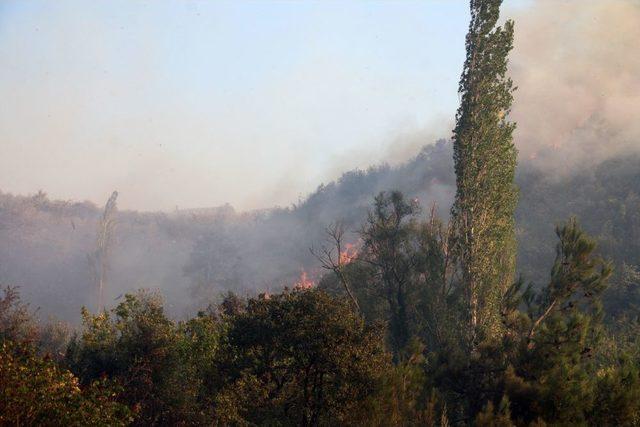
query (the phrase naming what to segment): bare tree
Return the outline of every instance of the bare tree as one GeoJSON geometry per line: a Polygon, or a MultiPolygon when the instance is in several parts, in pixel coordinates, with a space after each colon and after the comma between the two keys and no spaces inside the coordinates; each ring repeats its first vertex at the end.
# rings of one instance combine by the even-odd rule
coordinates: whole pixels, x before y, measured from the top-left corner
{"type": "Polygon", "coordinates": [[[88,255],[88,259],[92,275],[97,291],[97,309],[100,310],[104,309],[104,289],[106,285],[107,277],[107,273],[109,269],[109,258],[115,224],[115,213],[117,209],[116,201],[119,193],[115,190],[111,195],[106,204],[98,225],[96,244],[96,250],[92,253],[88,255]]]}
{"type": "Polygon", "coordinates": [[[320,262],[323,268],[334,272],[339,281],[342,285],[357,311],[361,314],[361,310],[358,302],[350,287],[347,276],[344,272],[345,265],[356,260],[355,256],[348,254],[344,242],[344,227],[341,222],[337,222],[328,226],[325,230],[327,237],[327,243],[318,249],[312,247],[310,251],[320,262]]]}

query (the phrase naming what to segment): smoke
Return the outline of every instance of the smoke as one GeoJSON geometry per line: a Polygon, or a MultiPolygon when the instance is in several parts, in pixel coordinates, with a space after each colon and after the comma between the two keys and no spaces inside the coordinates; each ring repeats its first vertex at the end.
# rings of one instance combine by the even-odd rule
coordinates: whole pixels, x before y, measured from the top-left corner
{"type": "MultiPolygon", "coordinates": [[[[579,1],[536,0],[525,4],[507,4],[502,17],[515,19],[515,40],[510,59],[510,74],[517,87],[511,117],[517,124],[515,142],[520,154],[520,164],[525,167],[533,166],[543,171],[550,177],[562,177],[579,169],[593,167],[607,159],[631,152],[640,152],[640,57],[636,53],[640,45],[640,2],[620,0],[579,1]]],[[[449,137],[454,124],[455,110],[448,116],[429,121],[426,126],[398,128],[394,135],[384,135],[384,141],[379,141],[360,151],[354,150],[335,160],[331,175],[335,175],[356,158],[374,165],[381,158],[393,165],[408,160],[425,145],[440,138],[449,137]]]]}
{"type": "Polygon", "coordinates": [[[606,1],[570,1],[538,0],[525,10],[506,14],[515,19],[516,25],[515,43],[511,63],[512,78],[517,86],[512,117],[519,124],[515,136],[522,160],[529,160],[546,172],[562,175],[579,167],[590,167],[613,156],[640,149],[640,58],[637,54],[640,38],[640,3],[635,1],[610,0],[606,1]]]}

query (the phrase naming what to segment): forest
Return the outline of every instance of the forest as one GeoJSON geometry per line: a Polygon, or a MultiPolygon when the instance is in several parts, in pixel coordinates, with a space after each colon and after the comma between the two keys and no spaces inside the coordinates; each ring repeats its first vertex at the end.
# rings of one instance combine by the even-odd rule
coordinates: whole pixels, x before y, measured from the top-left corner
{"type": "Polygon", "coordinates": [[[459,104],[452,136],[424,146],[416,156],[403,163],[349,171],[288,207],[239,212],[230,206],[151,213],[117,209],[118,192],[113,193],[104,207],[88,202],[51,200],[43,191],[30,196],[0,194],[0,425],[187,425],[528,426],[565,425],[640,426],[640,151],[615,155],[592,166],[551,175],[535,167],[533,158],[519,157],[513,137],[518,124],[510,118],[516,88],[508,73],[516,23],[500,18],[502,0],[471,0],[465,60],[459,83],[459,104]]]}

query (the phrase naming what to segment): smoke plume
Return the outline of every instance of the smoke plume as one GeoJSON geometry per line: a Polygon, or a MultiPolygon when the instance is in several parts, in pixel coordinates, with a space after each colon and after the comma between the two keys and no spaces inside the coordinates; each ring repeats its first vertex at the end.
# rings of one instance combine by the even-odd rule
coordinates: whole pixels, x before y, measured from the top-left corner
{"type": "Polygon", "coordinates": [[[610,157],[640,149],[640,57],[637,53],[640,42],[640,3],[635,1],[571,1],[539,0],[524,10],[510,15],[516,22],[515,44],[511,62],[512,77],[517,87],[512,117],[519,124],[515,136],[522,160],[531,159],[536,166],[550,173],[561,173],[594,165],[610,157]]]}

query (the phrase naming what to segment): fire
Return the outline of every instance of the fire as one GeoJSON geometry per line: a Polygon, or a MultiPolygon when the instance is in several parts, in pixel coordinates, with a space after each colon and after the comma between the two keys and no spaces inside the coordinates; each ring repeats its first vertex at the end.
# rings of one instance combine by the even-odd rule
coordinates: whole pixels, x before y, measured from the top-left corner
{"type": "Polygon", "coordinates": [[[294,289],[309,289],[315,286],[315,283],[310,279],[309,279],[306,271],[302,270],[300,277],[296,283],[295,281],[294,286],[293,284],[294,289]]]}
{"type": "Polygon", "coordinates": [[[358,254],[358,251],[354,244],[346,244],[345,246],[345,250],[340,253],[340,264],[342,265],[350,263],[355,260],[358,254]]]}

